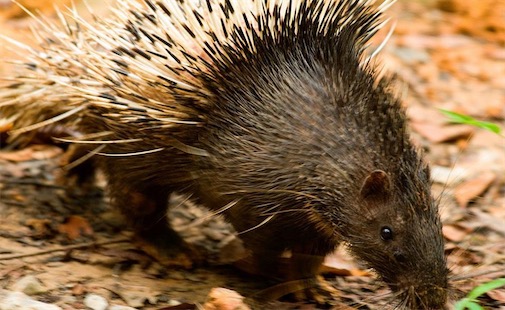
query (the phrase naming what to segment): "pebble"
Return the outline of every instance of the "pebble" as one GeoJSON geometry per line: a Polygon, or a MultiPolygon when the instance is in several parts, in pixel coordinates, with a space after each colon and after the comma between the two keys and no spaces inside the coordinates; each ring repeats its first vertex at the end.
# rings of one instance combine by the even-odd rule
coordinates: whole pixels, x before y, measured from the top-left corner
{"type": "Polygon", "coordinates": [[[89,295],[88,293],[84,299],[84,305],[93,310],[105,310],[108,308],[108,304],[107,300],[103,297],[96,294],[94,294],[90,293],[89,295]]]}
{"type": "Polygon", "coordinates": [[[28,275],[21,278],[15,283],[13,284],[12,289],[15,291],[22,292],[28,295],[34,295],[46,292],[47,290],[43,285],[35,276],[31,275],[28,275]]]}
{"type": "Polygon", "coordinates": [[[0,290],[0,310],[28,310],[26,309],[35,310],[61,310],[61,308],[57,306],[37,301],[33,299],[27,295],[21,292],[15,292],[4,290],[0,290]]]}

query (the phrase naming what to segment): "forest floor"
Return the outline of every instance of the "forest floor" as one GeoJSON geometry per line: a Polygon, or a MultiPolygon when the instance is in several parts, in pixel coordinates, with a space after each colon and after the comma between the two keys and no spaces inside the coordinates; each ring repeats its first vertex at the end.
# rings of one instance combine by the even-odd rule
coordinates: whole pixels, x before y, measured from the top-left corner
{"type": "MultiPolygon", "coordinates": [[[[86,193],[66,189],[55,177],[60,169],[58,163],[63,151],[58,146],[38,144],[15,150],[0,150],[0,310],[10,292],[23,291],[43,305],[53,305],[65,309],[102,309],[100,302],[142,309],[229,309],[217,305],[220,299],[246,307],[234,298],[233,292],[222,292],[214,288],[228,288],[246,297],[246,303],[272,284],[241,272],[229,264],[245,253],[239,240],[230,225],[184,198],[176,196],[171,199],[171,220],[188,242],[195,244],[205,258],[204,266],[192,269],[166,267],[153,260],[131,241],[131,234],[118,214],[108,206],[104,189],[105,181],[100,179],[95,189],[86,193]]],[[[505,2],[501,0],[476,1],[464,0],[399,1],[387,12],[397,24],[394,33],[379,56],[385,68],[399,77],[415,143],[424,149],[432,169],[434,196],[439,199],[449,266],[451,270],[452,304],[479,284],[505,277],[505,108],[505,2]],[[451,124],[439,109],[445,109],[497,124],[503,130],[501,135],[466,124],[451,124]]],[[[326,259],[326,280],[341,291],[341,301],[352,309],[387,309],[394,306],[388,288],[341,249],[326,259]]],[[[20,16],[8,1],[0,1],[0,33],[30,43],[28,32],[29,20],[20,16]]],[[[505,309],[505,288],[499,288],[481,296],[479,303],[489,309],[505,309]]],[[[283,300],[255,307],[261,309],[316,309],[316,305],[283,300]]],[[[54,12],[50,1],[24,1],[36,3],[46,15],[54,12]]],[[[0,58],[10,58],[16,55],[2,43],[0,47],[0,58]]],[[[379,43],[389,30],[387,26],[375,39],[379,43]]],[[[8,66],[2,65],[0,71],[1,76],[9,75],[8,66]]],[[[100,8],[100,1],[88,1],[94,8],[100,8]]]]}

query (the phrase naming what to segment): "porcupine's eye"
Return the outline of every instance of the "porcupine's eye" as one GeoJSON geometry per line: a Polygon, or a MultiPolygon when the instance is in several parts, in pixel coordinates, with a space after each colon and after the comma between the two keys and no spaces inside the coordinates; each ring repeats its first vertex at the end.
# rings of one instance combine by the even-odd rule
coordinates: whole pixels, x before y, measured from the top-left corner
{"type": "Polygon", "coordinates": [[[392,229],[386,226],[385,226],[381,228],[380,236],[381,234],[381,239],[385,241],[389,241],[393,239],[393,233],[392,229]]]}

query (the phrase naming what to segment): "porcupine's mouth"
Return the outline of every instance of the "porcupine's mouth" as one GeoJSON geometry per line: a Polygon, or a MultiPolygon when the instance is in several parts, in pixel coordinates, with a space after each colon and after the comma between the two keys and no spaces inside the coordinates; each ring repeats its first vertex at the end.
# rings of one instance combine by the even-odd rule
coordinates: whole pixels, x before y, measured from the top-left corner
{"type": "Polygon", "coordinates": [[[427,285],[425,286],[410,286],[402,291],[404,292],[399,295],[400,305],[404,305],[408,309],[438,310],[442,309],[446,309],[447,297],[447,289],[442,287],[431,285],[427,285]]]}

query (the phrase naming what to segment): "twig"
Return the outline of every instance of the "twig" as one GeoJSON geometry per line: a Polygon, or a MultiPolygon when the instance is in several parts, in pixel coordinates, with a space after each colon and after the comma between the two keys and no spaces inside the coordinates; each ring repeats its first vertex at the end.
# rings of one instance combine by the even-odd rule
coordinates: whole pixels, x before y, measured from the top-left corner
{"type": "Polygon", "coordinates": [[[6,179],[0,179],[0,183],[2,184],[11,185],[15,184],[18,185],[30,185],[44,187],[59,189],[65,189],[65,187],[60,185],[57,185],[45,182],[42,181],[42,182],[35,179],[24,179],[8,178],[6,179]]]}
{"type": "Polygon", "coordinates": [[[57,248],[50,249],[20,254],[4,255],[0,255],[0,261],[9,260],[27,257],[43,255],[50,253],[85,248],[95,246],[100,246],[109,244],[122,243],[130,242],[132,238],[126,237],[122,237],[120,238],[97,242],[89,242],[73,245],[57,247],[57,248]]]}

